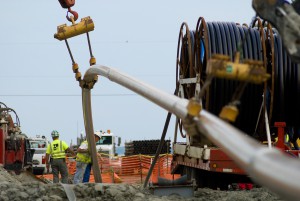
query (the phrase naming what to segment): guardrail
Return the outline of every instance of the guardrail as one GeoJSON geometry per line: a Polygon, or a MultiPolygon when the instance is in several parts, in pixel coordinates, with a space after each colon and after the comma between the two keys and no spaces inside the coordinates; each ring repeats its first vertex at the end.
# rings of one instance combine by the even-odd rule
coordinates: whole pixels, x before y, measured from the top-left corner
{"type": "MultiPolygon", "coordinates": [[[[199,133],[204,135],[215,144],[223,148],[225,153],[229,155],[240,167],[244,169],[253,180],[275,192],[283,198],[287,200],[298,200],[300,189],[300,160],[289,157],[285,155],[277,149],[270,149],[262,145],[239,130],[206,111],[202,110],[198,117],[194,117],[193,121],[196,125],[199,133]]],[[[101,75],[133,91],[182,119],[186,119],[188,115],[187,104],[188,106],[188,100],[180,98],[162,91],[140,81],[130,76],[108,67],[99,65],[93,66],[87,70],[83,79],[88,82],[93,81],[95,75],[101,75]]],[[[83,101],[85,125],[87,134],[93,141],[93,125],[90,105],[91,95],[89,89],[83,89],[83,101]]],[[[95,175],[95,170],[99,172],[99,167],[93,169],[95,175]]],[[[92,151],[94,158],[97,153],[92,151]]]]}

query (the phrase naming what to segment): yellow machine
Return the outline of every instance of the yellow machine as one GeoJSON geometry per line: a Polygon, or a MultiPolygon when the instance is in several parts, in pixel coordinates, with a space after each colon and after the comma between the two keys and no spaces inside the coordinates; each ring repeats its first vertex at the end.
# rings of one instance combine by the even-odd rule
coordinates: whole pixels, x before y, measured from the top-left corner
{"type": "Polygon", "coordinates": [[[55,38],[61,41],[81,34],[89,32],[94,30],[94,25],[93,21],[90,17],[86,17],[81,19],[81,22],[80,22],[76,24],[74,23],[76,22],[72,21],[72,25],[68,26],[65,24],[61,25],[57,27],[57,32],[58,33],[54,34],[54,38],[55,38]]]}
{"type": "Polygon", "coordinates": [[[239,103],[239,99],[247,83],[261,84],[265,82],[266,80],[270,78],[270,75],[267,73],[262,61],[250,60],[246,60],[242,63],[240,63],[240,53],[236,51],[234,62],[231,62],[230,57],[226,55],[217,54],[213,55],[211,59],[208,61],[207,70],[207,75],[219,78],[236,80],[245,82],[240,85],[241,89],[237,90],[233,101],[223,107],[219,115],[219,117],[227,121],[231,122],[235,122],[236,119],[239,113],[237,106],[239,103]]]}
{"type": "Polygon", "coordinates": [[[208,61],[207,70],[207,74],[210,74],[218,78],[230,79],[248,82],[256,84],[260,84],[266,81],[270,76],[270,75],[266,73],[266,70],[261,61],[249,60],[244,60],[244,63],[240,63],[240,54],[238,51],[235,56],[235,61],[233,62],[230,61],[230,57],[226,55],[222,55],[218,54],[212,56],[212,57],[213,58],[208,61]]]}
{"type": "Polygon", "coordinates": [[[72,21],[72,25],[68,26],[65,24],[61,25],[57,27],[57,33],[54,34],[54,38],[55,38],[61,41],[64,40],[68,49],[72,62],[72,69],[75,74],[75,79],[79,82],[79,86],[85,88],[93,88],[93,87],[96,81],[97,83],[98,78],[99,77],[95,76],[93,81],[88,83],[83,81],[81,72],[79,71],[79,67],[75,60],[73,56],[67,40],[68,39],[82,34],[86,34],[87,36],[88,43],[90,54],[90,59],[89,63],[91,66],[96,64],[96,59],[93,55],[89,36],[89,32],[93,31],[94,29],[94,25],[93,21],[89,16],[81,19],[80,23],[75,23],[76,19],[78,18],[78,14],[74,11],[69,11],[69,12],[74,15],[70,17],[68,15],[67,18],[71,23],[72,21]]]}

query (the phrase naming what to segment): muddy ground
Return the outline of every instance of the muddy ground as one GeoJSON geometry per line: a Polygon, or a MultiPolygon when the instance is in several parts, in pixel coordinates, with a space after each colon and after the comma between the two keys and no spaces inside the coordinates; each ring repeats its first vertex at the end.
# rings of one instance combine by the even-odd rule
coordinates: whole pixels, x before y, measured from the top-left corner
{"type": "Polygon", "coordinates": [[[207,189],[199,189],[194,192],[194,197],[186,198],[177,195],[163,196],[155,196],[148,190],[141,190],[141,185],[115,184],[102,184],[104,185],[91,183],[74,185],[49,184],[45,184],[31,177],[31,175],[25,174],[18,175],[12,174],[0,167],[0,201],[23,201],[27,200],[46,201],[63,201],[68,200],[89,201],[105,200],[110,201],[132,201],[143,201],[147,200],[156,201],[165,201],[169,200],[176,201],[181,201],[185,200],[192,201],[206,201],[210,200],[215,201],[265,201],[282,200],[277,196],[264,188],[254,188],[253,190],[237,191],[223,191],[207,189]]]}

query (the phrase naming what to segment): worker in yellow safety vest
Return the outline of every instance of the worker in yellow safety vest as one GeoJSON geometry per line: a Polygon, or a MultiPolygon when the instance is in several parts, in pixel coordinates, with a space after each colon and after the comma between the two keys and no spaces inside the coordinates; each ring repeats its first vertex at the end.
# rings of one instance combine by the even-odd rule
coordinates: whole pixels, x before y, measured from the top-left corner
{"type": "Polygon", "coordinates": [[[51,134],[53,141],[53,142],[48,145],[46,152],[46,167],[49,172],[49,163],[50,161],[52,170],[53,178],[53,183],[59,183],[59,174],[61,174],[61,183],[68,183],[68,169],[66,163],[66,150],[74,155],[76,155],[75,154],[64,141],[60,140],[59,139],[59,132],[55,130],[53,130],[51,134]],[[49,162],[49,158],[51,154],[51,159],[49,162]]]}
{"type": "MultiPolygon", "coordinates": [[[[87,165],[91,163],[92,161],[90,153],[89,154],[88,143],[86,139],[85,141],[83,141],[77,151],[76,160],[76,171],[74,177],[74,184],[82,183],[83,179],[83,176],[85,172],[87,165]]],[[[95,142],[97,142],[99,141],[101,137],[99,134],[95,133],[94,134],[95,138],[95,142]]]]}

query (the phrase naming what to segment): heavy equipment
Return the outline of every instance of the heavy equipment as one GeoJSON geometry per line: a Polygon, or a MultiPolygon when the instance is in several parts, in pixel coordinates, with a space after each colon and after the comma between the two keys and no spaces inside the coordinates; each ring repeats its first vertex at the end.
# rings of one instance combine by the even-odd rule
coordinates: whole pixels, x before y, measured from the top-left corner
{"type": "MultiPolygon", "coordinates": [[[[73,33],[64,38],[55,37],[60,40],[65,40],[73,65],[73,70],[82,90],[83,113],[88,141],[93,145],[93,123],[91,105],[91,90],[97,79],[97,75],[103,76],[137,93],[165,109],[169,111],[161,140],[163,142],[172,112],[177,116],[173,150],[174,152],[173,173],[179,172],[197,180],[198,186],[204,186],[225,189],[234,182],[248,183],[253,179],[277,192],[283,197],[294,201],[298,196],[300,185],[291,178],[300,178],[298,172],[300,165],[299,161],[292,158],[299,156],[299,151],[291,149],[283,144],[283,137],[285,133],[285,126],[291,130],[296,130],[295,137],[299,126],[299,77],[298,64],[294,63],[283,47],[283,43],[277,30],[272,28],[270,24],[257,18],[250,25],[244,24],[213,22],[207,24],[202,16],[198,21],[196,31],[190,31],[186,23],[183,23],[180,30],[177,55],[176,80],[176,89],[173,96],[109,67],[95,64],[96,62],[90,62],[91,66],[82,78],[77,65],[73,58],[66,39],[76,35],[73,29],[65,30],[73,33]],[[178,130],[186,140],[183,144],[177,141],[178,130]],[[277,145],[282,151],[271,148],[277,133],[277,145]],[[272,171],[268,171],[268,164],[272,170],[280,171],[282,175],[272,171]],[[267,139],[268,146],[262,143],[267,139]],[[235,163],[230,157],[235,158],[235,163]]],[[[151,172],[160,151],[159,147],[149,172],[151,172]]],[[[96,147],[91,147],[91,153],[94,161],[96,154],[96,147]]],[[[95,182],[101,182],[101,175],[95,175],[95,182]]],[[[148,174],[143,187],[146,187],[150,174],[148,174]]],[[[87,33],[87,37],[89,42],[88,32],[92,30],[86,28],[83,32],[87,33]]],[[[94,173],[98,174],[99,168],[94,166],[94,173]]],[[[73,26],[80,26],[71,19],[73,26]]],[[[90,47],[91,61],[93,57],[90,47]]]]}
{"type": "Polygon", "coordinates": [[[18,175],[22,171],[32,167],[32,158],[34,153],[34,149],[31,149],[28,137],[21,131],[20,126],[20,122],[17,113],[11,108],[7,107],[4,103],[0,102],[0,154],[0,165],[4,167],[5,169],[15,171],[18,175]],[[11,113],[14,113],[15,116],[17,121],[13,121],[11,113]]]}
{"type": "MultiPolygon", "coordinates": [[[[177,55],[176,79],[178,96],[185,99],[195,98],[201,103],[201,107],[214,114],[246,133],[251,137],[271,148],[275,145],[283,151],[293,157],[298,157],[299,153],[296,142],[300,125],[300,83],[299,66],[291,59],[283,45],[282,40],[277,30],[268,23],[263,21],[259,18],[254,19],[249,26],[245,24],[242,25],[230,22],[207,22],[201,17],[198,21],[195,31],[189,30],[188,25],[183,23],[180,30],[177,55]],[[295,148],[283,143],[285,134],[290,134],[295,148]]],[[[173,163],[173,173],[187,174],[189,178],[197,179],[197,186],[226,189],[233,183],[252,183],[252,179],[230,158],[224,153],[222,149],[215,145],[203,135],[194,135],[185,125],[184,121],[177,117],[173,148],[174,152],[173,163]],[[178,142],[178,132],[186,142],[178,142]]]]}
{"type": "Polygon", "coordinates": [[[291,4],[286,0],[278,0],[274,1],[266,0],[252,0],[252,6],[256,12],[261,18],[270,22],[278,31],[282,35],[283,45],[285,47],[287,52],[293,60],[295,62],[300,62],[300,46],[299,42],[300,30],[300,0],[293,0],[291,4]]]}

